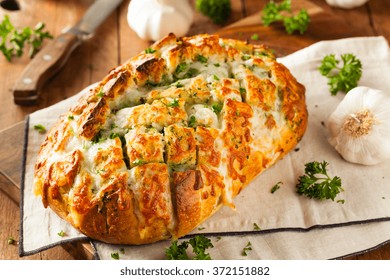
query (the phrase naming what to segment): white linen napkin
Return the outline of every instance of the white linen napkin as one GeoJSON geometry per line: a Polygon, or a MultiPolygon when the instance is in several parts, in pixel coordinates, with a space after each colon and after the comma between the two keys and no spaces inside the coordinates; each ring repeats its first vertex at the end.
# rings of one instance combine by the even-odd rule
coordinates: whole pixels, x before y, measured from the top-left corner
{"type": "MultiPolygon", "coordinates": [[[[373,248],[390,240],[390,160],[376,166],[365,166],[349,163],[343,160],[328,142],[327,119],[346,94],[342,93],[332,96],[329,91],[326,78],[319,73],[318,68],[324,56],[328,54],[354,53],[361,61],[363,66],[363,75],[358,85],[380,89],[390,95],[390,80],[385,77],[390,71],[390,53],[388,43],[383,37],[359,37],[330,41],[322,41],[278,60],[289,68],[298,81],[305,85],[309,120],[307,132],[298,146],[280,161],[249,184],[235,200],[236,210],[224,207],[190,234],[203,234],[211,238],[214,246],[209,252],[214,259],[326,259],[337,258],[373,248]],[[328,171],[330,175],[341,177],[344,191],[337,196],[336,200],[344,200],[345,204],[334,201],[319,201],[297,195],[295,187],[298,177],[304,173],[304,164],[313,160],[329,162],[328,171]],[[251,249],[246,256],[242,256],[242,251],[249,241],[251,249]],[[282,182],[280,189],[273,193],[269,192],[277,182],[282,182]]],[[[81,94],[53,106],[30,115],[27,138],[24,179],[22,187],[22,210],[20,255],[28,255],[58,244],[76,239],[88,239],[57,217],[50,209],[44,209],[39,199],[32,194],[32,178],[36,154],[44,137],[31,128],[36,124],[42,124],[49,128],[57,121],[59,115],[68,109],[81,94]],[[57,234],[62,231],[66,234],[62,237],[57,234]]],[[[111,254],[118,251],[121,259],[163,259],[165,250],[170,244],[170,240],[142,246],[115,246],[93,241],[99,259],[111,259],[111,254]]]]}

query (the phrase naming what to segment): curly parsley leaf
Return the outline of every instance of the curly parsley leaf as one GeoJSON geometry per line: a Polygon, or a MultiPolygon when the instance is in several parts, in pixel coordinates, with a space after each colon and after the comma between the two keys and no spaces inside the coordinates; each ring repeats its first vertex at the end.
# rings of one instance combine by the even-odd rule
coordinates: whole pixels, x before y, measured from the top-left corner
{"type": "Polygon", "coordinates": [[[262,16],[261,18],[264,25],[267,26],[275,22],[283,22],[285,29],[288,34],[293,34],[296,30],[301,34],[305,33],[307,29],[310,22],[310,17],[308,13],[305,9],[301,9],[298,14],[294,15],[291,8],[291,0],[285,0],[278,4],[271,0],[266,5],[262,11],[262,16]]]}
{"type": "Polygon", "coordinates": [[[360,60],[354,55],[350,53],[340,55],[343,64],[341,68],[339,65],[341,61],[335,58],[337,57],[333,54],[326,55],[323,59],[319,68],[320,73],[324,76],[328,78],[329,89],[332,95],[336,95],[340,91],[347,93],[353,88],[356,87],[362,75],[362,64],[360,60]]]}
{"type": "Polygon", "coordinates": [[[8,15],[5,15],[3,20],[0,24],[0,50],[8,61],[11,61],[13,57],[20,57],[23,55],[26,45],[30,45],[29,53],[29,57],[32,58],[40,49],[43,43],[44,39],[48,38],[52,40],[53,36],[49,32],[43,31],[45,24],[40,21],[34,28],[26,27],[20,30],[15,28],[11,22],[8,15]]]}
{"type": "Polygon", "coordinates": [[[341,178],[337,176],[331,177],[328,175],[327,170],[328,163],[326,161],[320,162],[314,161],[305,164],[305,174],[299,177],[298,182],[296,186],[298,194],[307,196],[307,197],[321,200],[330,199],[334,201],[335,197],[342,191],[344,191],[341,185],[341,178]]]}
{"type": "Polygon", "coordinates": [[[177,240],[173,241],[170,247],[166,249],[165,253],[168,260],[173,260],[211,260],[211,257],[209,253],[206,253],[206,249],[214,247],[210,239],[202,235],[198,235],[186,241],[182,241],[179,245],[177,240]],[[187,252],[187,248],[191,245],[194,255],[191,259],[187,252]]]}
{"type": "Polygon", "coordinates": [[[200,12],[204,15],[208,17],[216,24],[221,24],[225,22],[226,22],[230,15],[232,10],[230,0],[196,0],[195,3],[196,10],[200,12]]]}
{"type": "Polygon", "coordinates": [[[297,31],[301,34],[305,33],[308,27],[308,25],[310,21],[310,17],[306,10],[302,9],[297,15],[289,17],[285,17],[284,16],[283,21],[286,31],[288,34],[292,34],[296,31],[297,31]]]}

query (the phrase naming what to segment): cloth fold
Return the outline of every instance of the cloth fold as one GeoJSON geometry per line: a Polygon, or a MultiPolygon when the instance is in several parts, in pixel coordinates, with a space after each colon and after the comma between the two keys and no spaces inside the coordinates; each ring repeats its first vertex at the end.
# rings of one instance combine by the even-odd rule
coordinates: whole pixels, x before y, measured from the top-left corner
{"type": "MultiPolygon", "coordinates": [[[[307,132],[297,147],[272,167],[253,180],[235,199],[236,210],[224,207],[189,235],[203,234],[211,238],[214,246],[210,251],[212,258],[220,259],[332,259],[364,251],[390,241],[390,233],[390,160],[375,166],[365,166],[349,163],[343,160],[328,142],[327,119],[346,94],[342,93],[332,96],[329,91],[326,78],[320,75],[318,68],[324,55],[352,53],[362,61],[363,73],[359,85],[380,89],[390,95],[390,80],[384,78],[384,73],[390,73],[390,53],[388,43],[383,37],[359,37],[330,41],[322,41],[278,60],[289,68],[298,81],[305,85],[309,120],[307,132]],[[298,177],[304,173],[304,164],[311,161],[325,161],[329,162],[328,171],[330,175],[341,177],[344,191],[337,196],[336,200],[319,201],[297,195],[295,187],[298,177]],[[250,241],[252,249],[247,256],[241,256],[242,250],[250,241]],[[271,188],[280,181],[280,187],[276,192],[271,193],[271,188]],[[341,199],[345,203],[336,203],[341,199]]],[[[83,93],[77,95],[58,104],[31,114],[29,120],[25,159],[26,163],[22,188],[23,205],[22,203],[20,255],[28,255],[61,243],[87,238],[58,217],[49,209],[44,209],[39,198],[34,196],[32,190],[33,169],[37,152],[44,137],[32,129],[34,125],[41,124],[48,128],[55,124],[60,114],[64,113],[83,93]],[[62,231],[66,234],[62,237],[57,234],[62,231]]],[[[166,246],[170,246],[170,240],[142,246],[115,246],[93,241],[99,259],[110,259],[113,252],[120,252],[120,259],[163,259],[166,246]]]]}

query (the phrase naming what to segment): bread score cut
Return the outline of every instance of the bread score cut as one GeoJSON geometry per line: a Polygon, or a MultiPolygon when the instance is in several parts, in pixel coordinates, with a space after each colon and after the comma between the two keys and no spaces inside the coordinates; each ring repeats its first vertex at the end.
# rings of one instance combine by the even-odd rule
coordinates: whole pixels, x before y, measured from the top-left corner
{"type": "Polygon", "coordinates": [[[113,244],[145,244],[165,239],[185,236],[224,205],[234,207],[234,199],[251,180],[289,152],[303,137],[307,124],[308,115],[305,102],[305,87],[296,80],[285,66],[277,62],[272,52],[263,46],[206,34],[177,38],[174,34],[170,34],[144,51],[113,70],[99,83],[82,96],[80,100],[63,115],[49,132],[41,146],[35,167],[34,180],[34,192],[41,196],[44,207],[48,207],[83,233],[91,238],[113,244]]]}

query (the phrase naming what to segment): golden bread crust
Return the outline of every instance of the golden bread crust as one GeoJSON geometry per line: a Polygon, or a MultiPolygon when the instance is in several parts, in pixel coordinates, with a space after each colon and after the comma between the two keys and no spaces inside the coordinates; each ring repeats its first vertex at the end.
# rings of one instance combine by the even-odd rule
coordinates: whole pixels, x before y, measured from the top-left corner
{"type": "Polygon", "coordinates": [[[145,244],[173,237],[177,238],[187,234],[212,215],[223,205],[234,207],[234,199],[251,180],[289,152],[302,138],[306,129],[308,116],[305,101],[305,87],[296,80],[285,66],[277,62],[272,53],[263,46],[251,45],[244,42],[206,34],[178,38],[170,34],[146,50],[110,72],[101,82],[80,98],[79,102],[63,115],[50,131],[42,144],[35,167],[34,188],[36,194],[41,195],[44,207],[49,207],[60,216],[89,237],[105,242],[116,244],[145,244]]]}

